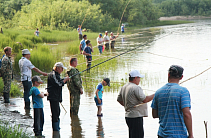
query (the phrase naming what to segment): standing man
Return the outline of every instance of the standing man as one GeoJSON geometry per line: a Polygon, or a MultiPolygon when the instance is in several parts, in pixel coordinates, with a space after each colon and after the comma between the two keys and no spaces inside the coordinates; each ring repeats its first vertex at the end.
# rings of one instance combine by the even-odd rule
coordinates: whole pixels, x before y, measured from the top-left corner
{"type": "Polygon", "coordinates": [[[108,50],[109,48],[109,38],[108,33],[109,32],[105,31],[105,34],[103,38],[104,39],[105,49],[108,50]]]}
{"type": "Polygon", "coordinates": [[[129,74],[129,82],[122,87],[119,93],[117,100],[125,109],[125,118],[127,125],[129,129],[129,138],[144,138],[143,118],[143,117],[148,116],[147,108],[147,104],[145,104],[143,103],[146,103],[152,100],[154,96],[154,94],[149,96],[145,96],[141,87],[139,86],[138,86],[140,82],[140,78],[143,78],[144,76],[145,75],[141,75],[138,70],[132,70],[129,74]],[[141,104],[142,102],[143,104],[143,105],[135,107],[137,106],[135,105],[141,104]]]}
{"type": "Polygon", "coordinates": [[[98,38],[97,39],[97,43],[100,55],[101,53],[102,55],[103,43],[104,41],[102,37],[102,34],[100,33],[98,38]]]}
{"type": "Polygon", "coordinates": [[[91,45],[90,40],[86,40],[86,47],[84,48],[83,55],[86,55],[87,63],[87,67],[88,71],[87,69],[87,73],[90,73],[90,69],[88,69],[89,67],[90,68],[91,67],[92,55],[91,53],[94,52],[92,47],[92,43],[91,45]]]}
{"type": "Polygon", "coordinates": [[[124,25],[125,24],[122,24],[121,28],[121,32],[124,33],[124,28],[125,30],[124,25]]]}
{"type": "Polygon", "coordinates": [[[79,36],[79,40],[82,40],[82,32],[81,25],[78,25],[77,31],[78,31],[79,36]]]}
{"type": "Polygon", "coordinates": [[[80,53],[81,55],[86,45],[85,40],[87,39],[87,35],[83,35],[83,39],[81,41],[79,47],[80,53]]]}
{"type": "Polygon", "coordinates": [[[67,81],[71,78],[67,77],[63,79],[60,78],[60,74],[62,73],[63,69],[66,69],[66,67],[64,67],[63,63],[59,62],[55,63],[55,64],[53,68],[53,71],[49,73],[47,83],[48,94],[47,100],[49,100],[50,104],[51,111],[52,115],[52,125],[53,131],[59,131],[60,129],[60,117],[59,119],[60,113],[60,108],[59,103],[63,102],[62,101],[62,88],[66,82],[67,81]]]}
{"type": "Polygon", "coordinates": [[[158,138],[164,138],[168,137],[175,138],[193,138],[192,125],[192,116],[190,111],[191,105],[190,100],[190,96],[189,92],[186,87],[179,86],[179,82],[183,77],[183,70],[184,70],[181,66],[175,65],[171,65],[168,71],[168,83],[156,91],[155,96],[153,100],[151,105],[152,109],[152,114],[153,118],[159,118],[159,122],[160,124],[158,132],[158,138]]]}
{"type": "Polygon", "coordinates": [[[119,34],[118,32],[116,36],[113,35],[113,31],[112,33],[111,31],[110,36],[111,34],[110,38],[111,42],[110,40],[111,49],[114,49],[115,42],[116,38],[120,35],[119,34]]]}
{"type": "Polygon", "coordinates": [[[2,64],[1,69],[2,77],[4,84],[3,93],[4,99],[4,103],[10,103],[9,98],[10,91],[11,87],[12,75],[12,71],[13,71],[11,58],[10,55],[11,57],[12,48],[10,47],[5,47],[4,49],[5,55],[2,60],[2,64]]]}
{"type": "Polygon", "coordinates": [[[67,71],[66,73],[69,77],[70,76],[77,74],[78,75],[74,76],[67,81],[67,86],[69,90],[70,96],[70,114],[73,115],[77,115],[78,113],[79,108],[80,104],[80,94],[83,94],[82,84],[82,80],[79,72],[77,68],[76,70],[77,62],[77,58],[71,58],[70,61],[70,66],[67,71]]]}
{"type": "Polygon", "coordinates": [[[30,109],[30,104],[29,93],[32,86],[32,84],[31,80],[32,74],[31,69],[32,69],[37,72],[45,76],[47,76],[47,73],[43,72],[34,66],[29,59],[30,59],[30,53],[28,49],[23,49],[22,52],[22,56],[23,56],[19,61],[19,66],[21,74],[21,79],[24,89],[24,97],[25,105],[25,109],[30,109]]]}

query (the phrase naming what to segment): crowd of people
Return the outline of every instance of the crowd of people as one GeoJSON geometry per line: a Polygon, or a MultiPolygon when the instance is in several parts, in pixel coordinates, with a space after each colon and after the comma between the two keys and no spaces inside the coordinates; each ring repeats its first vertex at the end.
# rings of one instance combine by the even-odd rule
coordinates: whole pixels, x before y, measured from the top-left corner
{"type": "MultiPolygon", "coordinates": [[[[117,100],[125,109],[125,119],[129,132],[129,138],[144,138],[143,118],[148,116],[147,102],[153,101],[151,105],[153,118],[159,118],[159,122],[160,124],[158,132],[158,138],[193,138],[192,123],[192,118],[190,110],[191,106],[190,99],[190,94],[186,87],[179,86],[179,82],[183,77],[183,67],[176,65],[171,65],[168,71],[168,83],[156,91],[156,93],[148,96],[145,95],[139,84],[144,75],[140,74],[138,70],[132,70],[129,74],[129,82],[122,87],[118,95],[117,100]]],[[[34,66],[30,60],[31,54],[28,49],[22,49],[22,57],[19,61],[19,65],[21,76],[21,80],[24,90],[24,101],[26,110],[30,110],[30,96],[32,96],[34,115],[34,130],[35,136],[42,136],[44,122],[43,99],[46,95],[49,102],[52,116],[52,127],[53,131],[60,131],[60,104],[62,101],[62,88],[66,83],[70,94],[70,115],[77,115],[79,110],[80,102],[80,95],[84,93],[82,84],[82,80],[80,75],[80,71],[76,68],[78,63],[77,58],[71,58],[69,62],[69,67],[67,68],[60,62],[55,63],[51,72],[49,73],[44,72],[34,66]],[[32,76],[31,70],[33,70],[44,76],[48,76],[47,83],[47,93],[39,92],[38,86],[43,83],[42,79],[38,76],[32,76]],[[66,77],[62,78],[59,76],[66,68],[66,77]]],[[[10,103],[9,96],[12,78],[13,78],[11,57],[12,47],[5,47],[4,50],[5,55],[2,59],[1,72],[0,71],[4,84],[3,95],[4,99],[4,103],[10,103]]],[[[79,48],[81,54],[85,55],[87,60],[87,68],[91,67],[92,56],[93,48],[90,40],[87,40],[87,35],[83,35],[80,27],[79,30],[79,39],[82,35],[83,39],[81,40],[79,48]]],[[[97,107],[97,117],[103,117],[102,108],[103,86],[110,86],[110,78],[105,78],[97,85],[94,100],[97,107]]],[[[114,48],[115,39],[119,36],[113,36],[112,32],[109,40],[108,31],[105,31],[105,35],[102,39],[102,34],[99,34],[97,41],[99,52],[102,53],[103,41],[106,49],[109,48],[109,44],[114,48]]]]}

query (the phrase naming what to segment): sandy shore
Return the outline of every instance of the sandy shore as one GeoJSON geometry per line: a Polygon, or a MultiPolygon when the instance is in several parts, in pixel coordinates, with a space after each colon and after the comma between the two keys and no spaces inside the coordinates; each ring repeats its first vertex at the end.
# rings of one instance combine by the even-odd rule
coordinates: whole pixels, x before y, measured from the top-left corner
{"type": "Polygon", "coordinates": [[[167,20],[184,20],[197,19],[202,19],[211,18],[211,16],[173,16],[169,17],[161,17],[158,19],[162,21],[167,20]]]}

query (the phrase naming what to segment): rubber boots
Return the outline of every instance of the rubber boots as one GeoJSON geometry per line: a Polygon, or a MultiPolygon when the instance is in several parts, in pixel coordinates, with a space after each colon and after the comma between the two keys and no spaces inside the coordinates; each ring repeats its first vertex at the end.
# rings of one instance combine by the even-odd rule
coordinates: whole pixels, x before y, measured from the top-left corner
{"type": "Polygon", "coordinates": [[[4,103],[10,103],[9,98],[9,93],[4,92],[3,94],[4,98],[4,103]]]}
{"type": "Polygon", "coordinates": [[[52,122],[52,125],[53,131],[60,131],[60,126],[59,128],[60,124],[60,120],[57,121],[59,122],[52,122]]]}
{"type": "Polygon", "coordinates": [[[31,109],[30,106],[30,102],[25,102],[25,109],[31,109]]]}

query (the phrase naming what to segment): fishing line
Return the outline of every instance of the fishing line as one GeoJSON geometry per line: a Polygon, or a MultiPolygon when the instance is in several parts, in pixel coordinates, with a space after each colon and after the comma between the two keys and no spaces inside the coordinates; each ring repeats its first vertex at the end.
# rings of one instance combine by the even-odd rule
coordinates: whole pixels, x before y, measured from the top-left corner
{"type": "Polygon", "coordinates": [[[120,56],[124,54],[128,53],[137,49],[143,46],[151,43],[158,40],[170,35],[170,34],[174,33],[172,32],[168,34],[154,40],[141,45],[127,51],[113,57],[108,59],[93,66],[82,71],[75,74],[71,76],[68,77],[71,78],[79,74],[81,74],[81,73],[91,69],[92,68],[97,67],[95,66],[99,66],[99,65],[111,60],[120,56]]]}

